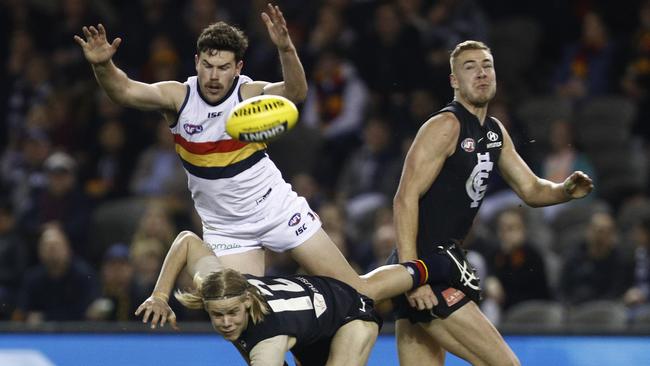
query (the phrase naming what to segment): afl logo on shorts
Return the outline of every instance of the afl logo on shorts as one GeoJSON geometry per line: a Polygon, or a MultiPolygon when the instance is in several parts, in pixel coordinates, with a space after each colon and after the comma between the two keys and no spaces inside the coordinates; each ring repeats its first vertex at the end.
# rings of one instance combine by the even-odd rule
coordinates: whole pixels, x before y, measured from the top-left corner
{"type": "Polygon", "coordinates": [[[301,217],[300,213],[295,213],[290,219],[288,223],[289,226],[294,226],[300,223],[301,219],[301,217]]]}
{"type": "Polygon", "coordinates": [[[470,138],[465,138],[461,143],[461,148],[467,152],[470,153],[474,151],[475,149],[475,143],[474,139],[470,138]]]}

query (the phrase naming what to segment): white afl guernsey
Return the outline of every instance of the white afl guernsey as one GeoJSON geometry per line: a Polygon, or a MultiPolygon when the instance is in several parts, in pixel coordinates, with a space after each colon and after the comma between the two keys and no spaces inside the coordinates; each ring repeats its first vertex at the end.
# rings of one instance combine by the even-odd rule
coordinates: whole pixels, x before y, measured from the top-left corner
{"type": "Polygon", "coordinates": [[[271,231],[276,231],[280,220],[289,222],[294,214],[306,210],[303,214],[313,216],[305,200],[297,195],[283,179],[279,170],[266,154],[266,144],[242,142],[231,138],[225,131],[225,123],[231,109],[242,100],[240,93],[240,86],[253,80],[242,74],[235,79],[231,88],[221,100],[215,103],[208,103],[201,94],[196,76],[189,77],[186,82],[187,93],[176,123],[170,126],[175,142],[175,147],[188,176],[188,185],[197,211],[203,223],[204,239],[218,255],[237,253],[263,246],[281,251],[298,245],[308,238],[313,230],[304,230],[293,240],[280,232],[277,239],[263,237],[271,231]]]}

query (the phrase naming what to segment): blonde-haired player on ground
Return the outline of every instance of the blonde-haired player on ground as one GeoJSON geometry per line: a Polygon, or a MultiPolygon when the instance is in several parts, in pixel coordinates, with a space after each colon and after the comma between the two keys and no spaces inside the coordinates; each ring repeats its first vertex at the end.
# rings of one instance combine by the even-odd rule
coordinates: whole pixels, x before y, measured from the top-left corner
{"type": "MultiPolygon", "coordinates": [[[[347,284],[329,277],[299,275],[283,277],[244,275],[234,270],[225,268],[218,257],[193,233],[186,231],[180,233],[170,248],[160,272],[154,293],[137,309],[136,315],[143,315],[143,322],[151,321],[151,327],[163,326],[168,320],[176,329],[176,316],[167,303],[167,297],[183,267],[195,280],[196,288],[189,292],[176,292],[176,298],[185,306],[194,309],[204,309],[209,315],[214,329],[237,347],[250,365],[283,365],[286,352],[290,349],[302,365],[343,365],[348,366],[365,365],[377,336],[381,320],[374,310],[374,301],[386,299],[418,286],[418,282],[413,279],[413,267],[398,265],[383,266],[373,271],[370,275],[381,279],[376,298],[365,297],[347,284]]],[[[425,269],[427,260],[421,262],[425,269]]]]}

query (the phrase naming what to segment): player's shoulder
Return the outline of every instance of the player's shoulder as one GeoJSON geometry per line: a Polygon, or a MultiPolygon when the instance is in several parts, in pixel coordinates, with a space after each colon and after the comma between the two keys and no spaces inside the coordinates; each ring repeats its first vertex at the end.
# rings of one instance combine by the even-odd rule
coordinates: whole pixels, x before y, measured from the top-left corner
{"type": "MultiPolygon", "coordinates": [[[[246,75],[241,74],[240,76],[239,74],[239,82],[241,82],[243,84],[252,83],[257,81],[254,80],[250,77],[246,75]]],[[[264,83],[266,83],[265,81],[264,83]]]]}
{"type": "Polygon", "coordinates": [[[450,111],[442,111],[429,117],[426,121],[421,128],[424,132],[434,132],[436,133],[441,131],[452,132],[456,132],[460,131],[460,121],[454,113],[450,111]]]}
{"type": "Polygon", "coordinates": [[[177,81],[169,80],[171,81],[163,81],[154,83],[153,85],[160,89],[162,91],[166,93],[179,93],[184,95],[187,88],[187,84],[181,83],[177,81]]]}
{"type": "Polygon", "coordinates": [[[492,121],[499,127],[503,130],[505,130],[505,127],[503,123],[497,118],[493,116],[489,116],[489,119],[492,121]]]}
{"type": "Polygon", "coordinates": [[[162,81],[153,84],[153,87],[157,88],[158,92],[164,99],[163,109],[170,112],[175,112],[179,110],[183,104],[189,92],[189,88],[187,84],[181,83],[177,81],[169,80],[171,81],[162,81]]]}

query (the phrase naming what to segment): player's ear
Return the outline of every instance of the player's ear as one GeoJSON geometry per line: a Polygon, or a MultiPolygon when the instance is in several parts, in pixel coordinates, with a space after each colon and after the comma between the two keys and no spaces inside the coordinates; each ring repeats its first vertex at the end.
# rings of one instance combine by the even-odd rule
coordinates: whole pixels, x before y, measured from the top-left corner
{"type": "Polygon", "coordinates": [[[234,75],[239,76],[241,72],[241,71],[243,68],[243,64],[244,64],[243,60],[240,60],[236,62],[236,74],[234,75]]]}
{"type": "Polygon", "coordinates": [[[458,81],[456,77],[452,72],[449,76],[449,78],[450,84],[453,89],[457,89],[458,87],[458,81]]]}
{"type": "Polygon", "coordinates": [[[244,303],[245,307],[247,310],[251,308],[252,304],[252,299],[250,293],[247,292],[245,296],[244,303]]]}

